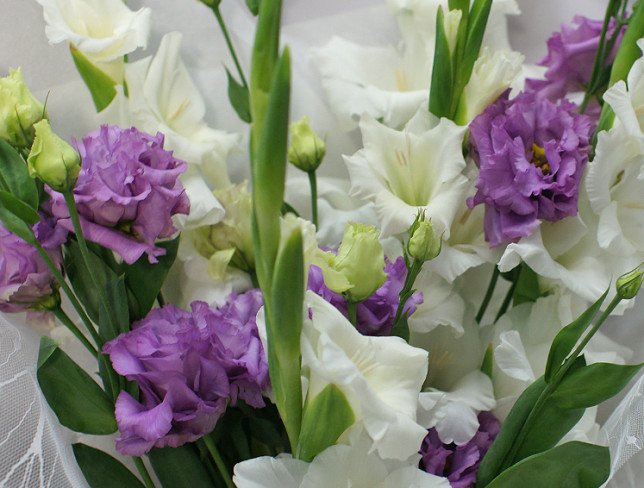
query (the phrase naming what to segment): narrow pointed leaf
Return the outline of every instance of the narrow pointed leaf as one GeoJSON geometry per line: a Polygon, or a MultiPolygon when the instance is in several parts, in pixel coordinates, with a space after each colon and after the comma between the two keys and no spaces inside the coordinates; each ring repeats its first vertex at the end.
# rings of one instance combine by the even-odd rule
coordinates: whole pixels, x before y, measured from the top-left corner
{"type": "Polygon", "coordinates": [[[442,7],[439,7],[436,19],[436,33],[435,50],[429,99],[429,111],[438,117],[450,117],[450,109],[453,95],[452,64],[451,56],[448,42],[444,26],[444,16],[442,7]]]}
{"type": "Polygon", "coordinates": [[[27,224],[32,225],[36,224],[40,219],[38,212],[32,207],[7,191],[0,191],[0,205],[8,211],[27,224]]]}
{"type": "Polygon", "coordinates": [[[115,82],[112,78],[95,65],[80,51],[72,44],[70,44],[70,51],[75,64],[78,71],[89,90],[96,108],[99,113],[109,105],[116,95],[115,82]]]}
{"type": "Polygon", "coordinates": [[[517,284],[513,296],[513,305],[516,306],[523,303],[532,302],[536,301],[541,295],[538,280],[538,276],[530,267],[525,264],[522,264],[517,284]]]}
{"type": "Polygon", "coordinates": [[[33,209],[37,210],[39,201],[38,192],[35,181],[30,175],[26,164],[15,149],[5,141],[0,139],[0,190],[6,191],[10,193],[33,209]]]}
{"type": "Polygon", "coordinates": [[[251,123],[249,92],[248,88],[239,83],[231,74],[227,68],[226,71],[228,82],[228,94],[229,100],[233,108],[241,120],[247,123],[251,123]]]}
{"type": "Polygon", "coordinates": [[[259,11],[260,0],[245,0],[247,6],[253,15],[256,16],[258,15],[259,11]]]}
{"type": "Polygon", "coordinates": [[[31,227],[0,203],[0,220],[8,230],[22,239],[26,242],[32,245],[36,243],[36,237],[31,227]]]}
{"type": "Polygon", "coordinates": [[[581,337],[591,324],[594,318],[598,312],[606,297],[609,290],[607,289],[601,297],[590,307],[571,323],[559,331],[552,343],[546,365],[544,377],[546,382],[550,382],[551,378],[559,368],[578,342],[581,337]]]}
{"type": "Polygon", "coordinates": [[[75,458],[87,482],[91,488],[144,488],[144,486],[133,473],[128,470],[123,464],[108,454],[100,450],[81,443],[77,443],[72,445],[75,458]]]}
{"type": "Polygon", "coordinates": [[[110,434],[116,431],[116,422],[114,416],[114,407],[109,398],[95,381],[48,337],[41,337],[40,349],[38,363],[37,376],[40,387],[51,408],[56,414],[61,424],[75,431],[95,435],[103,435],[110,434]]]}

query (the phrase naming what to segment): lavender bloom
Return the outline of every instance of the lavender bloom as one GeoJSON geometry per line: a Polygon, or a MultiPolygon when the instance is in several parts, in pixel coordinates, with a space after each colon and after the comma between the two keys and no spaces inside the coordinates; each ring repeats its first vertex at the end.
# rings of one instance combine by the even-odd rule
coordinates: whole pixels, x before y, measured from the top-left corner
{"type": "Polygon", "coordinates": [[[471,488],[475,486],[477,472],[481,462],[500,430],[500,422],[489,412],[481,412],[478,417],[480,424],[479,430],[468,443],[460,446],[453,444],[443,444],[439,438],[435,428],[430,429],[421,447],[420,453],[422,457],[421,468],[431,474],[446,477],[453,488],[471,488]]]}
{"type": "MultiPolygon", "coordinates": [[[[357,328],[363,335],[374,336],[385,336],[390,335],[399,301],[399,294],[403,287],[406,276],[406,269],[403,257],[398,257],[394,262],[385,257],[385,266],[384,271],[387,276],[386,282],[368,298],[357,304],[357,328]]],[[[322,273],[319,267],[312,265],[309,270],[308,289],[319,295],[336,308],[348,318],[347,301],[343,296],[331,290],[325,285],[322,273]]],[[[417,291],[412,296],[405,305],[404,311],[408,316],[415,312],[418,305],[422,304],[423,298],[422,293],[417,291]]]]}
{"type": "MultiPolygon", "coordinates": [[[[100,129],[87,135],[77,145],[82,161],[82,166],[74,192],[83,231],[87,239],[115,251],[130,265],[145,253],[153,264],[166,250],[155,246],[156,239],[171,237],[176,231],[170,218],[176,214],[187,214],[189,210],[189,201],[178,178],[187,166],[185,162],[175,159],[172,153],[163,149],[164,137],[160,132],[155,136],[143,133],[134,128],[124,129],[114,126],[103,125],[100,129]]],[[[63,195],[49,189],[51,197],[50,211],[65,229],[72,231],[73,227],[63,195]]]]}
{"type": "MultiPolygon", "coordinates": [[[[603,20],[593,20],[583,16],[575,16],[571,24],[562,24],[560,32],[556,32],[547,40],[548,53],[538,64],[546,67],[545,80],[527,79],[526,84],[527,90],[538,92],[542,96],[554,101],[561,99],[571,92],[584,91],[591,78],[592,70],[601,35],[603,20]]],[[[613,62],[623,34],[622,30],[617,41],[607,60],[608,65],[613,62]]],[[[616,21],[612,19],[607,32],[607,40],[614,35],[616,21]]]]}
{"type": "Polygon", "coordinates": [[[522,93],[510,101],[507,93],[491,105],[470,124],[472,150],[471,154],[479,166],[480,172],[476,185],[477,193],[467,201],[470,208],[482,203],[486,204],[484,224],[486,240],[493,246],[515,241],[532,233],[539,224],[539,219],[556,221],[568,216],[576,215],[580,180],[587,162],[591,129],[590,117],[575,113],[573,104],[565,100],[555,103],[538,97],[533,93],[522,93]]]}
{"type": "Polygon", "coordinates": [[[131,332],[124,334],[105,344],[103,351],[109,355],[115,370],[138,384],[141,394],[140,402],[123,390],[116,402],[116,417],[120,435],[116,442],[117,451],[129,455],[142,455],[153,447],[178,446],[195,440],[212,431],[230,399],[234,404],[239,396],[255,406],[263,406],[261,391],[268,385],[268,368],[255,323],[255,315],[261,304],[261,295],[257,290],[231,297],[230,302],[220,310],[210,309],[205,302],[193,302],[191,313],[170,305],[151,311],[145,319],[134,324],[131,332]]]}
{"type": "MultiPolygon", "coordinates": [[[[0,223],[0,312],[13,313],[36,310],[40,310],[52,303],[52,296],[57,293],[58,285],[50,270],[35,248],[8,230],[0,223]]],[[[43,220],[34,226],[36,236],[47,251],[54,263],[60,267],[62,266],[62,257],[60,246],[66,237],[53,228],[48,221],[43,220]]]]}

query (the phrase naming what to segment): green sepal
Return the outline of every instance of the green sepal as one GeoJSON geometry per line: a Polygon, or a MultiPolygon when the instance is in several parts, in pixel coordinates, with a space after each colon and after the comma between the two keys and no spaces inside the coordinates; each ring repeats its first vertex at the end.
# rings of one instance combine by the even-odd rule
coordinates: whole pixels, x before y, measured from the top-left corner
{"type": "Polygon", "coordinates": [[[233,108],[239,117],[243,122],[250,123],[251,121],[249,91],[247,87],[241,84],[233,77],[228,69],[226,69],[228,83],[228,87],[227,91],[229,100],[233,108]]]}
{"type": "Polygon", "coordinates": [[[611,398],[619,393],[641,369],[644,363],[633,365],[621,365],[610,363],[596,363],[568,372],[550,398],[562,408],[571,409],[583,409],[597,405],[611,398]]]}
{"type": "Polygon", "coordinates": [[[546,382],[550,382],[551,378],[561,366],[566,358],[571,352],[583,334],[589,327],[604,301],[609,291],[608,288],[599,299],[576,319],[558,332],[553,341],[550,349],[545,369],[544,377],[546,382]]]}
{"type": "Polygon", "coordinates": [[[38,361],[37,378],[41,389],[50,406],[57,416],[62,425],[76,432],[97,435],[106,435],[115,432],[117,427],[114,415],[114,406],[110,399],[95,381],[48,337],[41,337],[38,361]]]}
{"type": "Polygon", "coordinates": [[[574,441],[563,444],[547,451],[527,458],[503,472],[489,484],[487,488],[514,488],[518,487],[541,488],[599,488],[606,480],[610,473],[610,455],[607,447],[574,441]]]}
{"type": "Polygon", "coordinates": [[[17,151],[9,144],[0,138],[0,190],[8,192],[33,209],[37,211],[39,204],[38,192],[35,180],[31,178],[26,164],[17,151]]]}
{"type": "Polygon", "coordinates": [[[318,454],[327,448],[335,444],[341,434],[355,422],[355,415],[344,393],[335,385],[329,384],[306,405],[304,412],[298,446],[298,459],[309,462],[318,454]]]}
{"type": "Polygon", "coordinates": [[[451,117],[450,109],[453,95],[452,60],[449,45],[444,26],[444,15],[442,5],[438,10],[436,18],[436,32],[435,51],[433,63],[432,76],[429,97],[429,111],[437,117],[451,117]]]}
{"type": "Polygon", "coordinates": [[[108,454],[100,450],[81,443],[77,443],[72,445],[75,458],[90,488],[143,488],[144,486],[133,473],[128,470],[123,464],[108,454]]]}
{"type": "Polygon", "coordinates": [[[98,113],[106,108],[116,96],[116,82],[109,76],[94,64],[80,51],[72,44],[70,44],[70,51],[75,64],[78,71],[89,90],[98,113]]]}

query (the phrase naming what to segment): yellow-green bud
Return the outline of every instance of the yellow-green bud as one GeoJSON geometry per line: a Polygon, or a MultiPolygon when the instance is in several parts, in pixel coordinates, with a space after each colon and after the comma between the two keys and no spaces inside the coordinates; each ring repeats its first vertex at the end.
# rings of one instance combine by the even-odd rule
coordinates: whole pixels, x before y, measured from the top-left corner
{"type": "Polygon", "coordinates": [[[34,125],[35,137],[27,162],[30,175],[39,178],[53,189],[60,192],[72,190],[75,185],[81,166],[80,156],[72,146],[55,134],[47,120],[42,120],[34,125]]]}
{"type": "Polygon", "coordinates": [[[0,138],[17,147],[25,147],[32,143],[34,130],[32,126],[43,118],[44,112],[44,105],[33,96],[24,82],[21,69],[10,70],[8,77],[0,78],[0,138]]]}
{"type": "Polygon", "coordinates": [[[305,116],[300,120],[291,124],[290,128],[291,142],[288,151],[288,161],[298,168],[306,172],[311,172],[316,170],[321,163],[326,153],[326,145],[322,139],[314,132],[309,123],[309,119],[305,116]]]}
{"type": "Polygon", "coordinates": [[[643,263],[630,272],[623,275],[617,279],[616,284],[617,292],[619,296],[625,299],[630,299],[636,296],[644,280],[644,276],[643,263]]]}
{"type": "Polygon", "coordinates": [[[408,254],[415,259],[423,262],[431,260],[438,256],[441,250],[441,236],[436,234],[430,221],[428,220],[420,220],[412,234],[408,243],[408,254]]]}
{"type": "Polygon", "coordinates": [[[330,270],[323,270],[326,285],[331,289],[337,292],[346,294],[351,301],[358,302],[364,300],[373,294],[387,280],[384,271],[384,252],[378,238],[378,233],[375,226],[357,223],[348,223],[345,229],[342,242],[336,256],[328,252],[326,258],[330,270]]]}

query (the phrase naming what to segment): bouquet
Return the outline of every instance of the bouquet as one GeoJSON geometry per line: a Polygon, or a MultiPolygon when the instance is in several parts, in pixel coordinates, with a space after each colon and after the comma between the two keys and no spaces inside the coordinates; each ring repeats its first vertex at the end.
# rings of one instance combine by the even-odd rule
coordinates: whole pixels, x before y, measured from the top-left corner
{"type": "MultiPolygon", "coordinates": [[[[643,364],[628,364],[629,351],[601,333],[606,320],[633,306],[644,276],[644,1],[608,0],[603,20],[577,16],[550,37],[539,65],[529,65],[507,42],[506,17],[520,13],[514,0],[387,0],[403,41],[395,47],[366,47],[335,36],[303,54],[281,42],[282,1],[248,0],[236,9],[253,20],[253,46],[243,54],[230,32],[221,0],[199,0],[204,15],[210,15],[227,48],[226,86],[213,85],[214,97],[227,98],[243,129],[240,134],[217,129],[206,123],[205,101],[181,56],[181,33],[165,33],[155,54],[141,58],[150,33],[151,9],[134,10],[120,0],[36,0],[42,5],[49,42],[66,44],[94,104],[98,122],[91,132],[68,141],[56,134],[56,113],[30,92],[18,67],[0,81],[0,311],[27,314],[27,322],[50,328],[41,338],[36,370],[39,388],[61,425],[81,435],[73,445],[74,459],[90,487],[416,487],[420,488],[601,487],[625,460],[598,435],[597,406],[619,394],[639,373],[643,364]],[[321,134],[313,117],[291,120],[292,86],[301,82],[292,68],[292,56],[306,55],[315,66],[334,120],[331,134],[321,134]],[[361,146],[339,158],[332,142],[352,130],[361,146]],[[110,436],[106,448],[96,449],[93,436],[110,436]],[[319,175],[327,164],[339,169],[335,177],[319,175]]],[[[32,468],[1,473],[7,486],[44,486],[53,479],[32,468]]]]}

